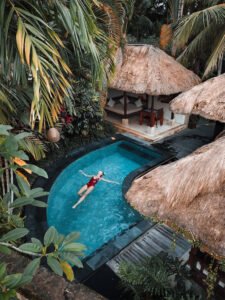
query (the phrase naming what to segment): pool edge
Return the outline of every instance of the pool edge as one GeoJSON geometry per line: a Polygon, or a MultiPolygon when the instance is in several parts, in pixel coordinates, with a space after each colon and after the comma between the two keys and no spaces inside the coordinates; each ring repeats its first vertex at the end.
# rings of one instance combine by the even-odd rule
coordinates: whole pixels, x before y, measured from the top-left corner
{"type": "MultiPolygon", "coordinates": [[[[49,179],[37,178],[32,187],[42,187],[49,192],[55,180],[64,168],[81,157],[90,152],[115,143],[119,141],[128,141],[145,148],[153,150],[160,154],[160,157],[155,159],[150,163],[139,168],[130,173],[124,180],[122,186],[123,196],[129,188],[134,178],[153,168],[165,163],[174,158],[173,154],[160,148],[153,145],[138,141],[122,134],[115,134],[114,139],[110,138],[107,138],[98,142],[95,142],[70,152],[66,157],[59,158],[53,166],[49,166],[46,170],[49,176],[49,179]]],[[[84,264],[85,268],[81,270],[76,269],[77,277],[78,281],[84,281],[109,260],[111,259],[121,251],[129,244],[139,237],[144,231],[140,229],[140,225],[143,221],[143,219],[110,240],[93,253],[84,259],[84,264]],[[124,242],[123,248],[115,246],[116,240],[123,236],[127,237],[127,243],[124,242]],[[99,261],[99,263],[93,264],[93,261],[99,261]]],[[[28,238],[35,237],[42,240],[45,232],[48,228],[47,221],[47,216],[46,209],[30,206],[25,206],[25,226],[30,230],[28,238]]],[[[45,196],[40,200],[47,202],[49,196],[45,196]]],[[[150,221],[145,221],[148,222],[150,227],[155,224],[150,221]]]]}

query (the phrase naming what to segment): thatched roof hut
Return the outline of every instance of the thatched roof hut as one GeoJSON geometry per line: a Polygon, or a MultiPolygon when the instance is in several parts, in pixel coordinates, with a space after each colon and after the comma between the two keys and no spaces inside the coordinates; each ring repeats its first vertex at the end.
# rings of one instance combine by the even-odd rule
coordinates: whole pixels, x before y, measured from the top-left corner
{"type": "Polygon", "coordinates": [[[183,93],[178,96],[172,101],[170,106],[172,111],[176,113],[183,114],[197,114],[209,119],[225,123],[225,74],[215,77],[204,82],[183,93]]]}
{"type": "Polygon", "coordinates": [[[225,137],[222,137],[214,142],[198,149],[190,155],[178,161],[156,168],[134,182],[126,195],[127,201],[137,210],[144,215],[150,217],[155,216],[169,224],[175,224],[187,231],[197,240],[201,240],[203,244],[207,246],[208,252],[225,257],[225,160],[225,137]]]}
{"type": "Polygon", "coordinates": [[[116,60],[116,70],[110,84],[110,88],[137,94],[146,94],[155,96],[162,95],[170,95],[185,91],[196,85],[201,81],[199,77],[191,71],[187,69],[170,56],[163,51],[151,45],[127,45],[123,50],[119,49],[116,60]]]}

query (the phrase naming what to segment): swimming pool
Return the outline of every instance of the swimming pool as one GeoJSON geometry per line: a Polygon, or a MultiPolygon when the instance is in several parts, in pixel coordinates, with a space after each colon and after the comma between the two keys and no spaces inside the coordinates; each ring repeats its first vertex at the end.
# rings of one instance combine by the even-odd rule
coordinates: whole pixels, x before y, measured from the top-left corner
{"type": "Polygon", "coordinates": [[[59,174],[51,188],[48,199],[47,220],[49,226],[55,226],[60,233],[67,234],[73,231],[80,231],[80,237],[79,241],[87,246],[86,256],[92,253],[121,232],[142,219],[140,215],[129,206],[123,196],[121,187],[124,179],[130,172],[160,157],[160,154],[152,150],[127,141],[119,141],[89,153],[76,160],[68,166],[59,174]],[[79,199],[77,193],[81,186],[87,183],[88,179],[78,171],[81,170],[88,174],[96,174],[99,170],[103,170],[105,174],[105,178],[119,182],[120,185],[111,184],[101,181],[97,184],[92,192],[76,209],[72,209],[73,204],[79,199]]]}

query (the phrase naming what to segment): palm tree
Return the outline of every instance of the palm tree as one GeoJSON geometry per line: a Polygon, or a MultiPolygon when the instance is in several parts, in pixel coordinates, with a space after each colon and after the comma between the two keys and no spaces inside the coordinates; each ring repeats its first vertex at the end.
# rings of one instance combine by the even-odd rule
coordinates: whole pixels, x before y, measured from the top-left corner
{"type": "Polygon", "coordinates": [[[174,35],[177,48],[181,50],[181,53],[178,58],[180,62],[187,65],[188,63],[193,65],[196,61],[196,57],[204,63],[204,72],[203,76],[208,76],[213,71],[218,68],[218,65],[223,57],[225,49],[225,3],[219,4],[225,1],[204,1],[205,7],[204,8],[184,17],[176,26],[174,35]]]}
{"type": "Polygon", "coordinates": [[[95,0],[72,0],[68,1],[50,0],[46,1],[36,0],[2,0],[0,4],[0,101],[3,105],[0,106],[0,120],[4,123],[11,123],[13,117],[13,122],[17,123],[21,115],[30,112],[30,125],[34,130],[37,125],[40,132],[48,126],[53,126],[56,121],[65,98],[69,99],[73,96],[71,80],[78,70],[84,69],[94,84],[99,83],[110,73],[112,66],[112,54],[119,42],[122,34],[122,20],[126,7],[123,0],[119,1],[95,0]]]}
{"type": "Polygon", "coordinates": [[[166,49],[171,43],[172,40],[172,47],[171,51],[172,55],[175,55],[176,51],[176,45],[172,39],[173,34],[172,31],[172,25],[182,18],[183,16],[184,8],[185,4],[189,3],[191,1],[189,0],[169,0],[167,1],[168,7],[168,15],[167,20],[168,24],[163,24],[161,28],[160,35],[160,46],[162,49],[166,49]]]}
{"type": "Polygon", "coordinates": [[[135,2],[134,11],[131,21],[129,25],[129,33],[136,38],[138,42],[144,37],[147,36],[152,35],[157,32],[159,25],[165,17],[167,1],[165,0],[140,0],[135,2]]]}

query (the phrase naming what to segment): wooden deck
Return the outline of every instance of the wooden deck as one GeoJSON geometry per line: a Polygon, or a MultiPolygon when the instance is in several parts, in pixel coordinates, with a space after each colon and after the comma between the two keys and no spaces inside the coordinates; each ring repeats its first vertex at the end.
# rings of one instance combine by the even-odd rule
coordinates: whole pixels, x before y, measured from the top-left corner
{"type": "Polygon", "coordinates": [[[186,260],[188,255],[191,248],[190,243],[185,240],[182,236],[174,232],[172,229],[165,225],[158,223],[134,241],[106,264],[116,273],[118,272],[119,265],[122,261],[134,263],[136,264],[140,262],[146,257],[150,257],[155,255],[163,251],[169,253],[173,256],[177,257],[181,259],[186,260]]]}

